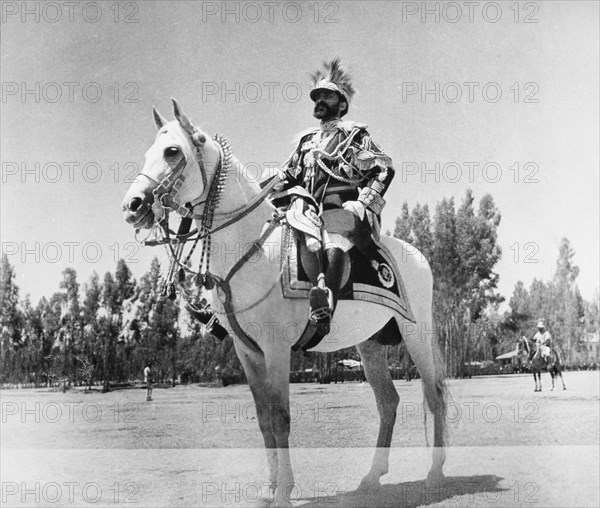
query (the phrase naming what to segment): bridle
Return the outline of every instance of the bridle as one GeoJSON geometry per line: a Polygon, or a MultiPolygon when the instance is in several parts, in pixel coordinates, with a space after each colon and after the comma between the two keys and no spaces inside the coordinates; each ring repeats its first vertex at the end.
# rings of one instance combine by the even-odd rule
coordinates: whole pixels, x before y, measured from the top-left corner
{"type": "MultiPolygon", "coordinates": [[[[202,216],[193,213],[193,208],[208,201],[215,189],[212,185],[209,190],[207,183],[208,179],[201,148],[204,144],[196,131],[190,138],[195,148],[195,154],[201,174],[203,183],[203,194],[193,203],[188,203],[184,206],[179,205],[174,196],[179,193],[185,182],[185,177],[183,173],[187,165],[187,159],[184,154],[174,169],[159,181],[144,172],[139,174],[157,185],[152,192],[154,200],[152,205],[155,221],[153,227],[161,227],[163,219],[171,211],[178,212],[183,218],[202,219],[202,216]],[[200,201],[207,191],[210,196],[204,201],[200,201]]],[[[219,176],[226,179],[229,168],[230,151],[227,139],[215,136],[219,150],[220,156],[217,162],[214,182],[218,180],[219,176]],[[225,165],[225,171],[222,170],[225,165]]]]}
{"type": "MultiPolygon", "coordinates": [[[[210,273],[211,235],[232,225],[253,211],[282,179],[279,175],[271,179],[265,187],[246,204],[233,211],[221,214],[232,218],[213,228],[213,222],[226,185],[231,167],[231,150],[228,139],[217,134],[214,139],[219,149],[219,156],[210,188],[207,184],[208,179],[202,155],[202,147],[205,141],[201,143],[199,134],[196,130],[190,137],[195,147],[195,153],[201,173],[205,191],[194,203],[178,204],[175,195],[179,193],[185,182],[184,171],[187,165],[185,154],[173,170],[159,181],[144,173],[140,173],[157,185],[152,191],[154,200],[152,206],[155,221],[147,237],[143,240],[137,240],[144,246],[165,245],[170,261],[169,267],[162,294],[174,300],[176,296],[175,281],[179,286],[183,297],[189,307],[195,312],[204,312],[209,305],[200,303],[200,292],[203,287],[210,290],[218,285],[223,291],[225,295],[224,307],[231,326],[241,340],[253,350],[261,351],[256,342],[243,331],[237,322],[231,301],[232,297],[229,282],[233,276],[262,246],[268,237],[284,218],[283,214],[275,212],[268,226],[258,240],[254,242],[249,250],[231,269],[224,279],[210,273]],[[191,257],[200,241],[203,241],[199,266],[197,272],[191,268],[191,257]],[[177,234],[169,228],[169,214],[172,210],[182,216],[177,234]],[[194,275],[194,280],[197,290],[193,296],[185,286],[186,272],[194,275]],[[186,257],[182,261],[184,248],[187,242],[194,242],[186,257]],[[200,220],[198,228],[190,232],[192,220],[200,220]],[[193,209],[200,205],[204,205],[202,212],[198,214],[193,209]],[[153,234],[154,240],[148,240],[153,234]]],[[[275,284],[265,296],[246,309],[252,308],[266,298],[275,287],[275,284]]],[[[209,332],[216,320],[214,314],[206,327],[209,332]]],[[[139,232],[139,228],[136,232],[136,239],[139,232]]]]}

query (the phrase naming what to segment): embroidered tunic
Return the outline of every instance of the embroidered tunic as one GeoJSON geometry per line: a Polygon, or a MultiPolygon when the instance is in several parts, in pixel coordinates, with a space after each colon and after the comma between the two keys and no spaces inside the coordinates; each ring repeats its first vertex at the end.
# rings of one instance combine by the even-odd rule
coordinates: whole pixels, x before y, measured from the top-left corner
{"type": "Polygon", "coordinates": [[[542,332],[538,331],[534,336],[534,341],[539,345],[546,346],[550,346],[552,338],[550,333],[547,331],[542,332]]]}
{"type": "Polygon", "coordinates": [[[284,169],[287,181],[286,188],[300,186],[306,189],[325,210],[342,208],[342,204],[347,201],[361,201],[367,209],[379,216],[385,203],[383,197],[395,175],[391,159],[372,140],[366,129],[366,125],[347,121],[333,120],[322,124],[321,129],[315,129],[302,137],[298,146],[286,163],[284,169]]]}

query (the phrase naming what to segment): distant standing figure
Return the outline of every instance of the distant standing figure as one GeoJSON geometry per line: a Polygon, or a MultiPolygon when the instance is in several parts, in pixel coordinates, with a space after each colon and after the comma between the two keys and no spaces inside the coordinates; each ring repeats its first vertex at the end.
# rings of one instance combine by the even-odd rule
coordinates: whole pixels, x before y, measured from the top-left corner
{"type": "Polygon", "coordinates": [[[152,398],[152,372],[151,370],[152,366],[152,362],[149,362],[145,368],[144,371],[144,382],[146,383],[147,387],[147,396],[146,400],[151,402],[152,398]]]}

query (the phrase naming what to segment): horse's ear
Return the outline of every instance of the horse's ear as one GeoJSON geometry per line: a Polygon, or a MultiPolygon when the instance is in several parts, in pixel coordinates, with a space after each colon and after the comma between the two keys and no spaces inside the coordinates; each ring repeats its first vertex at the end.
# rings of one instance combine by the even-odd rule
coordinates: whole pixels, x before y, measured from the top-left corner
{"type": "Polygon", "coordinates": [[[190,136],[193,135],[195,130],[191,122],[187,116],[182,110],[177,100],[171,97],[173,104],[174,114],[176,118],[182,127],[190,136]]]}
{"type": "Polygon", "coordinates": [[[154,120],[156,125],[159,130],[167,123],[167,120],[158,112],[154,106],[153,107],[153,114],[154,120]]]}

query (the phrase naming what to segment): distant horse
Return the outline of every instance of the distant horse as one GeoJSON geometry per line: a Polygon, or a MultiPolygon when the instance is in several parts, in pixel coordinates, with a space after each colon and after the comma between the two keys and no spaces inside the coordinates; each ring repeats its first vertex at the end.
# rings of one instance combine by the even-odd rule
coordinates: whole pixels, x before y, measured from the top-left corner
{"type": "MultiPolygon", "coordinates": [[[[289,388],[291,345],[289,335],[290,325],[302,332],[308,321],[308,300],[284,297],[282,286],[282,257],[280,248],[284,237],[282,219],[266,199],[272,187],[262,188],[246,176],[247,172],[231,152],[226,139],[217,136],[213,139],[194,126],[173,99],[175,121],[168,122],[154,109],[154,118],[158,131],[154,144],[146,151],[144,168],[122,201],[125,220],[138,231],[144,228],[169,250],[171,258],[170,276],[175,272],[179,283],[190,272],[194,273],[197,285],[210,291],[214,311],[226,317],[221,324],[234,339],[235,348],[244,369],[256,405],[259,427],[263,435],[269,466],[269,479],[276,506],[290,506],[290,492],[294,485],[288,442],[290,429],[289,388]],[[201,266],[209,266],[207,258],[215,246],[231,254],[239,245],[250,246],[250,251],[238,255],[212,255],[209,270],[193,272],[187,259],[181,257],[184,244],[194,233],[201,242],[201,266]],[[169,214],[172,210],[196,225],[197,231],[175,234],[168,226],[169,214]],[[260,328],[268,325],[268,334],[260,328]]],[[[390,375],[385,344],[396,344],[403,338],[421,375],[425,399],[433,414],[434,426],[433,464],[427,478],[430,485],[442,481],[445,456],[445,383],[442,366],[436,357],[432,313],[432,274],[428,263],[414,248],[402,241],[382,236],[381,241],[391,253],[402,275],[414,322],[399,319],[397,313],[388,307],[361,300],[339,301],[332,323],[336,340],[325,340],[307,350],[328,352],[356,345],[362,358],[365,374],[374,392],[380,417],[377,447],[370,471],[361,482],[360,489],[371,490],[380,487],[380,477],[388,472],[390,446],[399,398],[390,375]]],[[[174,286],[167,286],[167,292],[174,297],[174,286]]],[[[182,294],[189,302],[186,287],[182,285],[182,294]]]]}
{"type": "Polygon", "coordinates": [[[541,376],[541,372],[545,369],[550,373],[552,381],[552,391],[555,387],[554,378],[559,375],[563,386],[563,390],[567,389],[562,374],[562,366],[558,352],[555,348],[549,346],[549,354],[547,360],[542,356],[542,350],[534,340],[523,335],[519,343],[519,351],[526,356],[534,377],[535,387],[534,391],[542,391],[541,376]]]}

